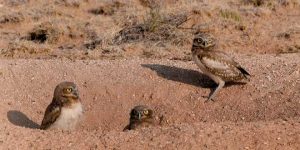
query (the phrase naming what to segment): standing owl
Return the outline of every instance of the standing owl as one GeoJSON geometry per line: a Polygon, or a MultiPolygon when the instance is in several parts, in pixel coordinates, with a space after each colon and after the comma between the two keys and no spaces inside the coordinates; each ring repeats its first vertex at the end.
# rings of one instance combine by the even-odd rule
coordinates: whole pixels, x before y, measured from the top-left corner
{"type": "Polygon", "coordinates": [[[225,84],[225,82],[231,81],[248,80],[250,79],[250,74],[238,63],[230,56],[227,54],[221,51],[215,50],[215,44],[216,46],[215,40],[213,37],[205,33],[196,33],[196,34],[193,41],[192,52],[193,59],[194,61],[198,66],[202,72],[204,74],[211,78],[212,80],[218,84],[218,87],[211,94],[208,98],[208,100],[213,100],[217,93],[222,89],[225,84]]]}

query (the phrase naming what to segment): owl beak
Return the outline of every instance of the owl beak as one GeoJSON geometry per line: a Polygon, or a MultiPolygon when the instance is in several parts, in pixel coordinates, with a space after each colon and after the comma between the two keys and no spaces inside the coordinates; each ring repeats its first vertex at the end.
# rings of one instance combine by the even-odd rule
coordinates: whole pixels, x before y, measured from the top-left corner
{"type": "Polygon", "coordinates": [[[138,119],[141,120],[141,113],[138,113],[138,119]]]}
{"type": "Polygon", "coordinates": [[[75,95],[78,99],[79,96],[78,92],[77,94],[76,92],[75,95]]]}
{"type": "Polygon", "coordinates": [[[79,96],[78,92],[74,92],[74,94],[75,98],[79,98],[79,96]]]}

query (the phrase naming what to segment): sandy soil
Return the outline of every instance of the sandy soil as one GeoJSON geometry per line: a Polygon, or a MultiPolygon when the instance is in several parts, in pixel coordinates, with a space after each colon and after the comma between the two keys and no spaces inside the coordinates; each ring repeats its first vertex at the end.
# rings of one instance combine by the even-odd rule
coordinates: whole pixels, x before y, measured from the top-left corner
{"type": "Polygon", "coordinates": [[[205,99],[214,85],[208,78],[199,73],[196,65],[192,62],[138,59],[109,61],[109,60],[82,61],[56,60],[1,60],[0,66],[1,74],[0,82],[1,88],[0,96],[2,100],[0,114],[1,125],[0,148],[26,148],[30,149],[70,147],[76,149],[85,148],[114,148],[121,149],[134,148],[138,149],[143,147],[150,148],[172,149],[176,147],[184,149],[221,149],[225,148],[232,149],[300,149],[300,103],[299,99],[300,95],[300,63],[299,54],[267,55],[235,55],[236,59],[240,61],[253,75],[249,84],[233,84],[223,89],[218,96],[216,102],[204,103],[205,99]],[[74,132],[49,131],[43,131],[36,129],[42,118],[44,110],[51,100],[55,84],[65,80],[73,81],[78,84],[84,106],[86,110],[84,123],[74,132]],[[158,116],[164,115],[166,121],[162,126],[136,131],[122,132],[123,127],[128,123],[129,112],[131,108],[138,104],[146,104],[153,108],[158,116]]]}
{"type": "Polygon", "coordinates": [[[300,0],[189,0],[128,0],[124,1],[110,0],[55,0],[51,1],[39,0],[0,0],[0,145],[0,149],[149,149],[294,149],[300,149],[300,14],[300,0]],[[230,54],[252,74],[251,80],[248,84],[239,83],[229,84],[218,94],[215,102],[205,103],[206,97],[216,85],[207,77],[202,74],[191,59],[191,47],[193,36],[196,31],[206,32],[216,37],[218,49],[230,54]],[[64,80],[73,81],[78,85],[85,110],[85,119],[74,132],[53,131],[42,131],[38,129],[46,107],[50,103],[55,86],[64,80]],[[128,122],[130,108],[140,104],[148,105],[155,110],[156,116],[165,118],[162,126],[134,131],[121,132],[128,122]],[[147,1],[153,1],[156,9],[151,8],[147,1]]]}

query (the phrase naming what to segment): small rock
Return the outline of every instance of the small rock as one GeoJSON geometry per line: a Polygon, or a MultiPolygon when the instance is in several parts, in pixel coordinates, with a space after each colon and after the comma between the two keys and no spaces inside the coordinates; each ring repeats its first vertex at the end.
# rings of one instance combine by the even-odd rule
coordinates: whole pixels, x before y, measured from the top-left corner
{"type": "Polygon", "coordinates": [[[270,76],[266,76],[266,78],[269,80],[267,81],[272,81],[271,77],[270,76]]]}

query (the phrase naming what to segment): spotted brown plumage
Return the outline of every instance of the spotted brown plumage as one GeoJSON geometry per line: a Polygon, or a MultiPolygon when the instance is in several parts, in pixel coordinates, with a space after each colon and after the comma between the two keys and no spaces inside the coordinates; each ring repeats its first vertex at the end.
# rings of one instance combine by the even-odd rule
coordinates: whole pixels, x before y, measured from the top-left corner
{"type": "Polygon", "coordinates": [[[195,62],[198,66],[202,72],[204,74],[208,76],[215,82],[219,85],[218,86],[212,93],[208,98],[208,100],[212,100],[223,86],[226,84],[224,83],[230,81],[234,81],[245,80],[243,79],[249,80],[250,75],[240,64],[233,60],[234,59],[224,52],[216,50],[215,49],[215,39],[211,36],[207,34],[203,33],[197,33],[194,38],[193,42],[192,51],[193,58],[195,62]]]}
{"type": "Polygon", "coordinates": [[[139,106],[136,106],[131,110],[130,115],[129,123],[123,130],[123,131],[130,130],[135,130],[137,129],[149,127],[155,125],[155,120],[153,114],[154,113],[152,109],[151,109],[147,106],[141,105],[137,105],[139,106]]]}
{"type": "Polygon", "coordinates": [[[46,109],[40,128],[44,130],[57,128],[58,129],[69,130],[74,129],[76,125],[80,120],[83,114],[83,110],[82,105],[80,101],[78,90],[76,85],[72,82],[63,82],[59,84],[56,87],[54,91],[54,95],[52,101],[48,106],[46,109]]]}
{"type": "Polygon", "coordinates": [[[43,130],[47,129],[56,121],[59,116],[61,112],[61,109],[60,104],[57,103],[56,100],[53,100],[52,103],[50,103],[46,109],[45,115],[44,116],[40,129],[44,129],[43,130]]]}

